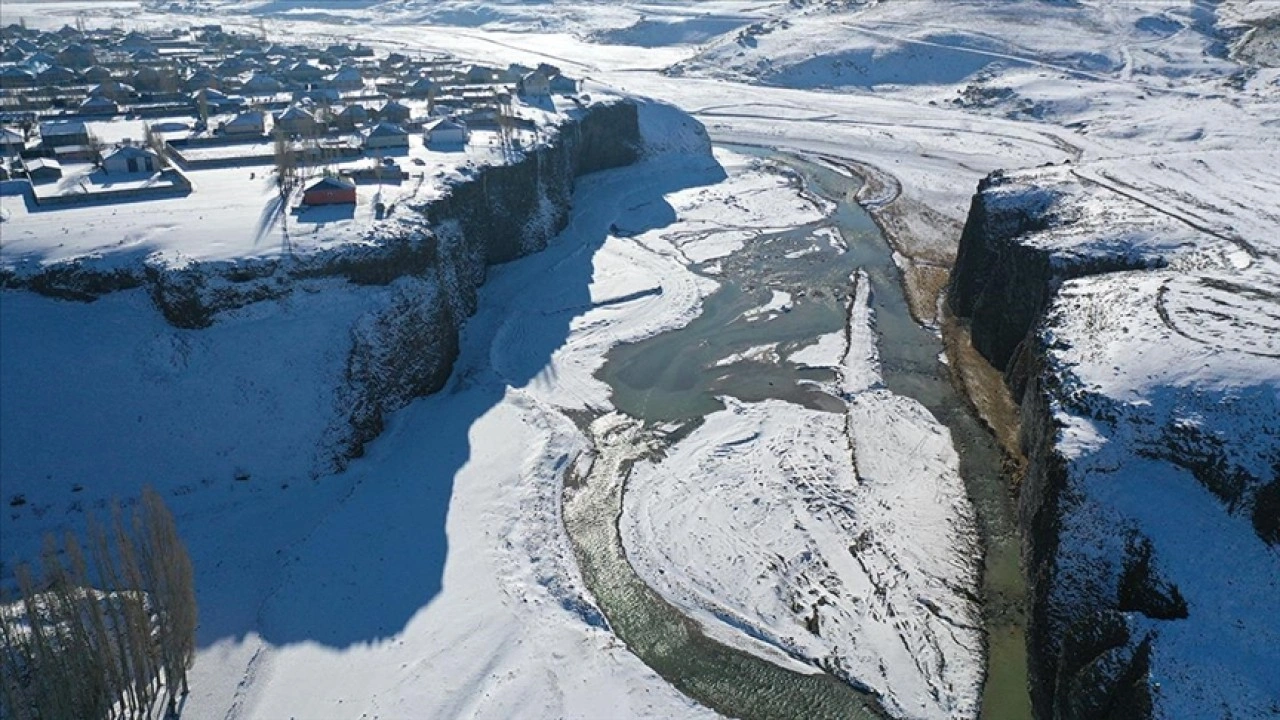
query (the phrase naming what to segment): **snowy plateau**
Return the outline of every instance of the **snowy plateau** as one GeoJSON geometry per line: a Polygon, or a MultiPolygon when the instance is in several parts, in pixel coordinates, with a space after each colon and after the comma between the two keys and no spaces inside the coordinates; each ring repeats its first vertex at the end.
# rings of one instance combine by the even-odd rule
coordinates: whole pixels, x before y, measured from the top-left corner
{"type": "MultiPolygon", "coordinates": [[[[505,153],[479,128],[464,152],[441,153],[414,136],[406,183],[357,183],[355,211],[288,220],[263,167],[200,170],[188,195],[46,208],[14,178],[0,184],[0,589],[12,590],[17,562],[38,557],[45,533],[72,531],[154,486],[172,509],[194,564],[200,624],[183,719],[853,717],[1078,720],[1280,718],[1280,46],[1280,3],[1273,0],[661,0],[605,3],[582,0],[3,0],[0,25],[28,32],[114,28],[151,36],[202,27],[278,45],[367,47],[375,59],[443,55],[484,66],[555,67],[578,84],[540,104],[515,101],[527,140],[505,153]],[[706,362],[651,369],[672,384],[625,396],[613,357],[682,332],[708,333],[686,350],[706,362]],[[631,632],[641,603],[699,641],[674,665],[631,632]],[[746,698],[840,691],[857,712],[735,705],[735,683],[746,698]],[[671,668],[704,669],[706,657],[746,658],[775,670],[704,683],[671,668]],[[593,558],[611,555],[645,600],[608,591],[593,558]],[[859,257],[832,290],[789,268],[823,269],[859,257]],[[826,328],[798,338],[772,331],[804,321],[826,328]],[[892,345],[915,332],[925,364],[892,345]],[[961,399],[951,413],[930,378],[961,399]],[[857,233],[849,204],[870,218],[857,233]]],[[[139,119],[96,117],[88,124],[106,142],[142,137],[139,119]]],[[[1,73],[43,52],[5,40],[1,73]]]]}

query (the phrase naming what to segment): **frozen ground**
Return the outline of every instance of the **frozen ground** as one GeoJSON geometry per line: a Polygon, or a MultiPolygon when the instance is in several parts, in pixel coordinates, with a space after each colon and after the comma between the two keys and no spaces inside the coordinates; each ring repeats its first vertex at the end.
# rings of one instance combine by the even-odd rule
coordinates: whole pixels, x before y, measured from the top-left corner
{"type": "MultiPolygon", "coordinates": [[[[282,355],[270,392],[237,386],[237,354],[190,347],[128,294],[83,306],[5,293],[2,304],[4,500],[12,494],[10,464],[47,468],[66,490],[6,511],[0,530],[6,552],[29,554],[39,531],[78,516],[72,482],[101,498],[148,479],[124,470],[153,451],[159,468],[207,467],[215,486],[183,495],[191,472],[164,480],[197,566],[203,625],[188,717],[373,716],[516,717],[684,717],[702,712],[647,670],[608,633],[579,582],[556,516],[559,471],[584,440],[553,408],[604,408],[608,395],[591,374],[609,345],[686,322],[709,287],[683,265],[731,252],[751,234],[712,212],[686,247],[673,241],[699,193],[742,183],[766,190],[772,180],[721,155],[730,173],[728,186],[708,167],[660,164],[612,173],[584,185],[572,228],[545,253],[495,271],[466,334],[464,356],[447,391],[396,414],[387,433],[346,473],[312,483],[225,479],[244,456],[287,478],[303,472],[317,426],[310,406],[324,389],[300,374],[325,363],[324,330],[305,334],[296,309],[271,303],[198,335],[219,346],[250,331],[263,356],[282,355]],[[186,455],[180,414],[154,415],[163,382],[193,407],[241,419],[245,439],[269,432],[273,439],[220,444],[202,437],[186,455]],[[85,464],[92,481],[74,481],[72,452],[115,452],[98,439],[126,436],[139,447],[105,465],[85,464]],[[294,423],[263,428],[256,398],[282,393],[294,423]],[[43,349],[10,330],[33,318],[62,332],[43,349]],[[71,429],[96,423],[78,411],[100,392],[116,393],[87,437],[70,438],[71,429]],[[185,367],[205,369],[211,396],[179,372],[185,367]],[[152,434],[124,430],[135,406],[152,434]],[[100,313],[124,332],[82,326],[100,313]]],[[[1141,199],[1179,224],[1204,227],[1235,246],[1274,232],[1280,172],[1278,69],[1234,61],[1229,53],[1245,24],[1278,12],[1273,3],[1164,1],[1145,3],[884,2],[856,8],[819,3],[590,3],[350,2],[213,3],[200,15],[139,12],[137,2],[5,3],[4,14],[37,26],[101,20],[142,27],[199,21],[326,42],[338,36],[403,50],[438,49],[484,62],[550,62],[610,89],[668,99],[693,113],[719,141],[777,146],[861,164],[876,179],[864,198],[891,233],[907,267],[947,265],[977,180],[993,169],[1070,161],[1084,182],[1141,199]]],[[[876,416],[876,422],[849,424],[858,461],[823,482],[874,497],[942,513],[950,506],[879,493],[907,439],[888,445],[890,435],[926,439],[932,476],[951,484],[952,451],[926,415],[873,387],[874,375],[851,368],[850,417],[876,416]]],[[[735,630],[706,607],[734,613],[774,642],[808,632],[785,603],[751,582],[726,585],[724,556],[694,566],[667,565],[666,594],[730,637],[735,630]]],[[[762,459],[750,468],[796,508],[806,507],[764,448],[796,427],[802,412],[769,404],[728,409],[674,451],[691,477],[719,439],[761,435],[732,451],[762,459]]],[[[865,681],[884,684],[906,712],[928,716],[972,710],[974,666],[939,667],[932,658],[865,681]],[[938,700],[912,704],[928,684],[944,689],[938,700]]],[[[855,628],[885,628],[870,604],[820,607],[822,636],[795,645],[801,657],[846,651],[855,628]]],[[[971,658],[970,633],[926,638],[948,606],[929,594],[913,604],[913,648],[944,647],[971,658]]],[[[880,548],[876,561],[920,562],[922,588],[957,567],[908,543],[880,548]]],[[[661,497],[644,501],[651,527],[710,534],[710,528],[661,497]]],[[[804,533],[789,529],[784,547],[841,555],[814,519],[804,533]]],[[[738,518],[719,506],[717,544],[751,527],[752,508],[738,518]]],[[[884,515],[886,535],[921,524],[940,534],[938,516],[884,515]]],[[[636,546],[652,553],[647,578],[680,553],[656,539],[636,546]]],[[[883,635],[849,655],[851,667],[891,653],[883,635]]],[[[173,220],[128,219],[145,244],[173,220]]],[[[840,344],[828,340],[802,355],[806,363],[827,365],[840,344]]],[[[845,589],[875,574],[851,567],[840,573],[845,589]]],[[[1189,648],[1206,637],[1189,630],[1170,641],[1189,648]]],[[[0,227],[6,244],[19,227],[16,210],[0,227]]],[[[1235,329],[1211,322],[1203,332],[1234,339],[1235,329]]],[[[341,295],[311,305],[343,313],[341,295]]],[[[1221,608],[1232,599],[1217,593],[1196,600],[1221,608]]],[[[1183,482],[1176,510],[1199,490],[1183,482]]],[[[1236,519],[1203,532],[1236,532],[1236,519]]],[[[654,139],[681,139],[669,127],[654,139]]]]}

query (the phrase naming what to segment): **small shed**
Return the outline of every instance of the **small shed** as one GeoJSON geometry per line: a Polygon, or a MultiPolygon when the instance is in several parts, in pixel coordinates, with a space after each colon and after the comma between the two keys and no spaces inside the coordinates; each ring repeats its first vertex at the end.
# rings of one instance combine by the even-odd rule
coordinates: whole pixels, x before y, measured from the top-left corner
{"type": "Polygon", "coordinates": [[[130,145],[126,145],[116,149],[104,157],[102,164],[103,171],[108,174],[152,173],[160,171],[162,164],[159,155],[150,149],[130,145]]]}
{"type": "Polygon", "coordinates": [[[61,165],[58,161],[50,158],[37,158],[24,161],[25,172],[32,183],[38,183],[51,182],[61,178],[63,173],[61,165]]]}
{"type": "Polygon", "coordinates": [[[363,143],[365,149],[376,149],[407,148],[409,144],[409,133],[397,124],[386,122],[382,122],[370,129],[365,135],[363,143]]]}
{"type": "Polygon", "coordinates": [[[304,190],[302,204],[309,206],[345,204],[356,204],[356,187],[354,183],[334,177],[324,177],[307,186],[304,190]]]}
{"type": "Polygon", "coordinates": [[[425,127],[426,139],[428,144],[434,146],[446,146],[463,145],[467,142],[468,132],[466,125],[461,122],[446,118],[439,118],[428,123],[425,127]]]}

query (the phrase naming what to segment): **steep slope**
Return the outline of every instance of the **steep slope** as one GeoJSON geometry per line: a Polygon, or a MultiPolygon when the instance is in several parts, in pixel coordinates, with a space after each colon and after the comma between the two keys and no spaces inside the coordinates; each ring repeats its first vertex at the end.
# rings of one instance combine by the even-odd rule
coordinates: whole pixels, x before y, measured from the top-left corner
{"type": "Polygon", "coordinates": [[[1020,500],[1026,564],[1033,604],[1028,638],[1037,718],[1266,717],[1277,713],[1280,684],[1268,669],[1280,661],[1280,635],[1268,608],[1280,589],[1280,536],[1277,531],[1280,455],[1280,267],[1272,238],[1234,238],[1179,217],[1171,204],[1149,204],[1086,179],[1099,169],[1055,167],[989,177],[975,196],[947,300],[953,311],[969,320],[975,348],[1002,370],[1022,404],[1022,443],[1029,460],[1020,500]]]}
{"type": "Polygon", "coordinates": [[[560,127],[552,139],[509,164],[488,166],[449,184],[444,194],[403,211],[374,236],[317,252],[194,262],[177,251],[98,253],[47,264],[5,254],[0,269],[3,373],[0,436],[6,450],[0,463],[7,501],[16,501],[10,514],[37,518],[64,504],[69,489],[76,488],[70,511],[136,490],[144,482],[185,494],[226,480],[268,477],[283,485],[339,470],[382,430],[388,413],[443,386],[458,354],[458,329],[475,310],[476,289],[484,282],[488,266],[539,250],[566,225],[577,176],[633,162],[641,151],[637,103],[620,101],[595,104],[560,127]]]}

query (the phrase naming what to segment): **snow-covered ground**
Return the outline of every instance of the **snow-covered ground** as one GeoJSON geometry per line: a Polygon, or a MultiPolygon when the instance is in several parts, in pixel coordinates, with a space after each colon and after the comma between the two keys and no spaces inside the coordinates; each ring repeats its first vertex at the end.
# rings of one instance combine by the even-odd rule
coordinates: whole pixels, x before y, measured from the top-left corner
{"type": "Polygon", "coordinates": [[[645,581],[723,640],[769,657],[768,648],[806,661],[876,690],[895,716],[918,718],[976,717],[983,660],[981,620],[976,607],[966,599],[977,592],[979,556],[970,508],[948,432],[921,405],[881,387],[868,302],[869,283],[858,278],[844,344],[818,346],[831,354],[807,362],[841,368],[840,389],[849,404],[845,415],[821,412],[778,401],[750,404],[731,401],[661,459],[637,464],[627,486],[621,529],[629,557],[645,581]]]}
{"type": "MultiPolygon", "coordinates": [[[[281,201],[272,164],[248,164],[242,167],[189,169],[183,172],[192,185],[192,193],[133,202],[49,208],[31,205],[22,194],[0,194],[0,212],[5,219],[3,241],[0,245],[0,268],[21,274],[37,272],[51,264],[77,260],[103,270],[147,259],[151,265],[180,267],[188,263],[304,255],[347,245],[371,244],[402,232],[407,213],[395,214],[396,206],[427,203],[440,195],[448,183],[456,183],[484,167],[519,161],[521,154],[504,149],[493,131],[474,131],[467,146],[446,150],[429,147],[420,133],[409,136],[409,147],[391,153],[405,179],[357,183],[356,206],[300,208],[301,189],[315,178],[306,178],[285,203],[281,201]],[[391,210],[385,218],[375,211],[379,203],[391,210]]],[[[517,114],[538,124],[539,130],[522,132],[526,148],[545,142],[557,124],[582,113],[575,104],[560,98],[556,112],[521,105],[517,114]]],[[[144,136],[142,121],[88,121],[88,130],[105,143],[144,136]]],[[[309,169],[318,178],[321,171],[368,170],[378,158],[361,156],[309,169]]],[[[58,183],[35,187],[38,194],[65,194],[78,185],[86,172],[72,172],[74,165],[58,183]]],[[[234,148],[247,155],[262,155],[263,149],[234,148]]],[[[272,150],[267,142],[264,153],[270,157],[272,150]]]]}
{"type": "MultiPolygon", "coordinates": [[[[464,335],[462,356],[448,389],[393,416],[388,431],[344,474],[308,480],[328,389],[317,378],[336,369],[331,337],[364,291],[316,286],[317,294],[249,306],[204,331],[174,331],[134,292],[83,306],[6,291],[0,298],[0,368],[3,498],[30,496],[0,519],[5,554],[32,555],[41,532],[147,480],[166,492],[194,555],[201,605],[200,648],[186,717],[687,717],[707,714],[643,666],[608,632],[579,579],[558,520],[559,477],[585,440],[558,409],[607,409],[607,388],[592,376],[608,346],[685,324],[712,286],[686,266],[732,253],[756,234],[819,211],[742,157],[721,153],[711,168],[676,125],[650,126],[651,140],[686,152],[583,182],[570,229],[544,253],[495,270],[464,335]],[[226,417],[224,435],[192,437],[185,417],[226,417]],[[15,471],[45,483],[14,488],[15,471]],[[266,423],[269,410],[293,422],[266,423]]],[[[1280,69],[1234,62],[1227,52],[1249,22],[1280,12],[1266,0],[1223,2],[884,2],[865,5],[737,1],[621,3],[344,0],[340,2],[202,3],[200,14],[140,11],[138,2],[4,3],[4,15],[37,27],[104,21],[146,28],[200,22],[324,43],[338,36],[396,50],[443,50],[469,60],[557,64],[589,87],[663,98],[693,113],[718,141],[781,147],[859,163],[877,173],[872,203],[907,265],[948,264],[975,185],[990,170],[1072,161],[1079,179],[1220,235],[1225,249],[1275,231],[1280,183],[1280,69]]],[[[830,336],[792,359],[828,367],[846,352],[847,419],[774,402],[726,408],[655,465],[638,467],[626,515],[629,548],[647,581],[726,639],[779,646],[801,658],[845,657],[847,674],[880,691],[907,716],[972,715],[980,673],[973,618],[959,613],[942,581],[972,572],[953,452],[943,430],[918,406],[877,387],[864,325],[854,321],[848,339],[830,336]],[[885,592],[903,607],[901,647],[876,602],[851,598],[896,564],[906,573],[885,592]],[[775,585],[782,576],[820,593],[796,612],[775,585]],[[729,467],[758,477],[761,507],[723,474],[729,467]],[[755,566],[764,529],[785,559],[775,567],[755,566]],[[873,530],[865,555],[849,555],[843,528],[873,530]],[[801,520],[801,529],[760,512],[769,502],[801,520]],[[898,483],[907,462],[934,482],[898,483]],[[822,464],[820,478],[800,468],[822,464]]],[[[207,233],[199,215],[154,214],[138,203],[110,221],[82,211],[70,228],[47,226],[4,197],[4,248],[38,260],[65,253],[150,251],[167,233],[205,253],[252,252],[266,191],[231,173],[207,182],[244,185],[255,211],[225,218],[226,238],[207,233]],[[94,222],[116,229],[101,248],[83,245],[94,222]]],[[[1085,381],[1123,385],[1142,378],[1111,374],[1108,348],[1094,348],[1085,381]]],[[[1170,648],[1191,647],[1220,632],[1246,643],[1238,628],[1174,630],[1170,648]]],[[[1238,329],[1190,311],[1191,335],[1233,338],[1238,329]]],[[[1208,609],[1263,597],[1189,596],[1208,609]]],[[[1175,486],[1183,509],[1200,489],[1189,481],[1175,486]]],[[[1241,572],[1273,567],[1251,555],[1241,572]]],[[[1271,690],[1231,686],[1252,699],[1271,690]]]]}

